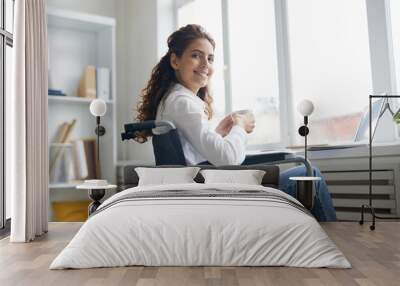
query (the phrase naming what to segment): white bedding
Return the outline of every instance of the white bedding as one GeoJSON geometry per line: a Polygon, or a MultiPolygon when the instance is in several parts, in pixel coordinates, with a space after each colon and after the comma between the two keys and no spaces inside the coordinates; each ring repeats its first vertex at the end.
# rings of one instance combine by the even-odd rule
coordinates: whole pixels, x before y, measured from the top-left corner
{"type": "Polygon", "coordinates": [[[258,198],[210,197],[154,198],[150,199],[128,200],[113,204],[116,200],[133,193],[148,191],[189,190],[203,192],[213,188],[223,191],[260,190],[284,197],[299,204],[295,199],[276,189],[251,185],[215,184],[192,184],[135,187],[119,193],[108,199],[99,207],[104,209],[89,218],[72,240],[50,265],[50,269],[103,267],[135,265],[156,266],[216,265],[223,266],[281,266],[351,268],[350,264],[312,216],[291,205],[277,201],[258,198]]]}

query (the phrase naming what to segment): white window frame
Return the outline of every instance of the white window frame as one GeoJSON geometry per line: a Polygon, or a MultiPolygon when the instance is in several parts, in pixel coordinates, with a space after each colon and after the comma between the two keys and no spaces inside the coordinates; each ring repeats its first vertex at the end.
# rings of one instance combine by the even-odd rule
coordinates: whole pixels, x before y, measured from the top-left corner
{"type": "MultiPolygon", "coordinates": [[[[368,0],[367,5],[369,3],[371,10],[379,11],[378,16],[380,15],[381,21],[379,21],[379,17],[376,17],[377,18],[376,22],[380,23],[382,34],[383,40],[382,38],[383,43],[378,43],[387,51],[387,55],[381,55],[378,50],[376,53],[377,61],[381,61],[387,60],[387,64],[385,72],[385,78],[389,80],[388,82],[385,82],[384,79],[377,78],[375,80],[377,87],[374,86],[374,92],[381,86],[390,86],[386,90],[387,92],[392,94],[395,93],[400,94],[400,86],[397,86],[398,81],[396,77],[399,77],[400,75],[396,75],[395,58],[394,54],[393,43],[391,19],[391,14],[390,1],[386,0],[382,1],[372,1],[368,0]]],[[[375,43],[370,43],[370,46],[375,49],[379,49],[380,46],[376,47],[375,43]]],[[[378,62],[374,64],[376,65],[380,63],[378,62]]],[[[378,65],[375,69],[379,69],[378,65]]],[[[379,31],[374,32],[379,34],[379,31]]],[[[370,33],[370,39],[372,36],[370,33]]]]}
{"type": "MultiPolygon", "coordinates": [[[[280,119],[281,140],[275,143],[261,144],[249,146],[249,149],[268,149],[279,148],[291,144],[291,139],[288,131],[292,120],[288,121],[284,115],[287,114],[291,117],[291,111],[290,90],[288,87],[290,82],[290,72],[287,67],[289,67],[289,61],[287,41],[286,16],[286,1],[276,0],[274,4],[275,8],[276,36],[278,71],[279,99],[280,119]]],[[[232,99],[231,68],[230,42],[229,35],[229,0],[221,0],[222,10],[223,35],[224,59],[224,64],[225,68],[224,72],[225,86],[225,109],[227,113],[232,112],[232,99]]]]}
{"type": "Polygon", "coordinates": [[[389,15],[389,2],[385,0],[383,1],[366,0],[367,8],[367,16],[369,40],[370,49],[371,65],[372,81],[373,93],[377,94],[384,93],[390,93],[396,90],[394,62],[394,58],[392,48],[392,40],[390,32],[391,31],[389,15]]]}
{"type": "MultiPolygon", "coordinates": [[[[5,176],[5,134],[5,130],[6,126],[5,121],[5,110],[6,84],[5,80],[6,58],[6,46],[13,47],[13,34],[6,30],[6,17],[9,17],[11,15],[6,15],[6,9],[5,0],[0,0],[1,9],[2,17],[0,25],[0,57],[2,65],[0,69],[0,110],[0,115],[3,119],[0,128],[0,229],[3,229],[6,225],[6,199],[5,176]]],[[[13,5],[15,5],[15,1],[13,0],[13,5]]],[[[13,12],[14,14],[14,7],[13,12]]]]}

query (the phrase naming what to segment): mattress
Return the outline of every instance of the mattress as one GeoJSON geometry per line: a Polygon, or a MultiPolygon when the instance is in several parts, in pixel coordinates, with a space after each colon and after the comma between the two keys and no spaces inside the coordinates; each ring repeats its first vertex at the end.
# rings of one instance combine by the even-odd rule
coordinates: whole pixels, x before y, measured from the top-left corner
{"type": "Polygon", "coordinates": [[[309,212],[297,200],[277,189],[262,186],[230,184],[193,184],[140,186],[128,189],[113,196],[104,202],[99,208],[82,226],[75,236],[50,265],[50,269],[112,267],[137,265],[152,266],[277,266],[351,268],[350,263],[309,212]]]}

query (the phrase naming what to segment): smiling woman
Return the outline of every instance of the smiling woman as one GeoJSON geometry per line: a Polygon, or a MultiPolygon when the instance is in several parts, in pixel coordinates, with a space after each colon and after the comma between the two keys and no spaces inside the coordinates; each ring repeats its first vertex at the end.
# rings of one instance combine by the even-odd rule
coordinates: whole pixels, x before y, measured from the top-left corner
{"type": "MultiPolygon", "coordinates": [[[[200,55],[202,47],[193,46],[199,41],[205,45],[204,42],[208,42],[209,47],[209,51],[213,52],[215,45],[214,39],[204,31],[202,27],[195,25],[188,25],[173,33],[167,40],[169,50],[155,67],[152,72],[151,77],[141,94],[142,100],[138,107],[138,120],[142,121],[155,119],[158,107],[162,99],[166,97],[169,90],[173,84],[178,83],[186,85],[193,80],[188,78],[192,76],[194,65],[199,63],[200,55]]],[[[197,89],[196,94],[199,98],[205,102],[208,115],[210,119],[213,113],[211,105],[212,101],[207,80],[200,85],[200,82],[195,85],[197,89]]],[[[208,62],[207,69],[211,66],[208,62]]]]}
{"type": "MultiPolygon", "coordinates": [[[[220,123],[215,130],[211,130],[209,122],[213,115],[212,98],[209,86],[213,71],[215,43],[209,34],[199,25],[189,24],[172,33],[168,39],[168,51],[153,70],[150,80],[142,92],[142,100],[139,104],[137,120],[141,122],[158,119],[171,121],[177,127],[185,158],[188,164],[194,165],[207,161],[215,165],[237,165],[242,163],[245,157],[246,139],[246,133],[251,133],[254,128],[254,118],[249,114],[234,113],[225,117],[220,123]]],[[[143,132],[138,138],[143,142],[152,134],[143,132]]]]}

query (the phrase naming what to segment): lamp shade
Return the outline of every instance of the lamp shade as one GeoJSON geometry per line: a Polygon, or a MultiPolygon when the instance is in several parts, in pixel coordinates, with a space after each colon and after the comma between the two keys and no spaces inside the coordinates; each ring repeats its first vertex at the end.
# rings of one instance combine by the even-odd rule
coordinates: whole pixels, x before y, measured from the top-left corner
{"type": "Polygon", "coordinates": [[[104,116],[105,112],[106,114],[107,107],[105,101],[101,99],[95,99],[91,102],[90,107],[90,111],[92,115],[97,116],[104,116]]]}
{"type": "Polygon", "coordinates": [[[297,106],[297,110],[301,115],[305,116],[309,116],[314,110],[314,106],[312,102],[312,101],[306,99],[299,102],[299,104],[297,106]]]}

